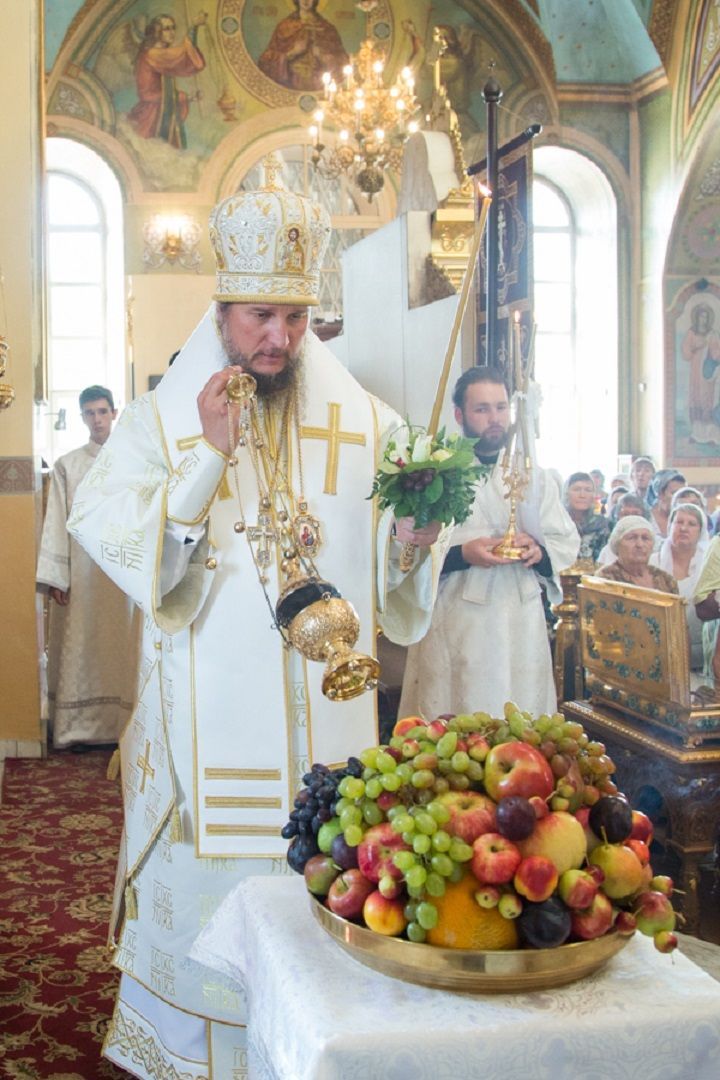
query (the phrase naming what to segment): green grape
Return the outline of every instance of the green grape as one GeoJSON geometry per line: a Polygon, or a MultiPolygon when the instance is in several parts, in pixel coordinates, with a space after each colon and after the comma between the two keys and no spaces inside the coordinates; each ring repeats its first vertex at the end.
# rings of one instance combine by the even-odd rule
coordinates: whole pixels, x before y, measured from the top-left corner
{"type": "Polygon", "coordinates": [[[469,845],[458,839],[454,838],[451,842],[448,852],[449,857],[456,863],[463,863],[469,861],[473,855],[473,848],[469,845]]]}
{"type": "Polygon", "coordinates": [[[410,921],[407,926],[406,931],[409,941],[417,943],[424,943],[426,936],[426,932],[419,923],[415,921],[410,921]]]}
{"type": "Polygon", "coordinates": [[[426,811],[422,811],[415,815],[415,826],[418,831],[429,836],[436,832],[438,827],[434,817],[426,811]]]}
{"type": "Polygon", "coordinates": [[[341,797],[337,802],[335,808],[335,812],[337,816],[347,807],[354,805],[354,801],[344,797],[341,797]]]}
{"type": "Polygon", "coordinates": [[[561,724],[554,723],[546,734],[548,739],[556,743],[563,737],[563,725],[561,724]]]}
{"type": "Polygon", "coordinates": [[[405,872],[405,880],[408,887],[414,889],[424,887],[427,877],[427,871],[424,866],[417,864],[405,872]]]}
{"type": "Polygon", "coordinates": [[[367,783],[368,780],[377,775],[377,770],[369,767],[365,767],[362,772],[362,779],[367,783]]]}
{"type": "Polygon", "coordinates": [[[450,786],[447,780],[444,776],[437,776],[434,782],[433,789],[435,794],[440,795],[450,790],[450,786]]]}
{"type": "Polygon", "coordinates": [[[466,772],[468,779],[472,782],[477,782],[483,779],[484,769],[482,763],[470,759],[466,772]]]}
{"type": "Polygon", "coordinates": [[[389,745],[394,749],[402,749],[405,740],[404,736],[393,736],[390,738],[389,745]]]}
{"type": "Polygon", "coordinates": [[[425,895],[425,889],[424,885],[418,886],[414,886],[406,885],[406,887],[408,894],[411,898],[421,900],[425,895]]]}
{"type": "Polygon", "coordinates": [[[427,894],[435,897],[441,897],[445,892],[445,879],[435,871],[430,871],[427,877],[425,886],[427,894]]]}
{"type": "Polygon", "coordinates": [[[508,741],[510,734],[509,726],[505,723],[501,723],[496,729],[492,740],[495,745],[508,741]]]}
{"type": "Polygon", "coordinates": [[[381,773],[391,773],[395,771],[397,764],[393,756],[384,751],[379,751],[377,757],[376,766],[381,773]]]}
{"type": "Polygon", "coordinates": [[[349,826],[356,825],[360,825],[362,821],[362,812],[360,808],[355,806],[348,806],[343,809],[339,816],[341,826],[344,832],[349,826]]]}
{"type": "Polygon", "coordinates": [[[587,734],[583,732],[577,739],[578,745],[581,749],[586,749],[589,743],[589,738],[587,734]]]}
{"type": "Polygon", "coordinates": [[[403,913],[407,921],[411,921],[415,920],[418,905],[415,901],[411,900],[404,906],[403,913]]]}
{"type": "Polygon", "coordinates": [[[397,791],[402,785],[402,778],[395,772],[385,772],[382,777],[382,783],[384,790],[392,792],[397,791]]]}
{"type": "Polygon", "coordinates": [[[376,760],[378,751],[376,747],[374,747],[365,749],[360,753],[359,758],[361,762],[365,767],[374,768],[376,767],[376,760]]]}
{"type": "Polygon", "coordinates": [[[450,812],[445,805],[437,801],[433,801],[428,804],[427,809],[437,823],[441,825],[447,823],[451,817],[450,812]]]}
{"type": "Polygon", "coordinates": [[[431,866],[433,870],[444,877],[448,877],[452,873],[453,867],[453,863],[451,859],[447,854],[441,853],[436,853],[431,858],[431,866]]]}
{"type": "Polygon", "coordinates": [[[401,807],[401,812],[394,816],[392,820],[392,825],[394,830],[399,833],[408,832],[413,833],[416,827],[416,823],[413,817],[406,811],[404,807],[401,807]]]}
{"type": "Polygon", "coordinates": [[[438,770],[441,775],[441,777],[445,777],[453,771],[451,762],[449,758],[445,759],[440,759],[438,765],[438,770]]]}
{"type": "Polygon", "coordinates": [[[408,831],[402,833],[402,838],[405,844],[412,845],[414,838],[416,834],[413,832],[406,832],[408,831]]]}
{"type": "Polygon", "coordinates": [[[351,777],[344,777],[338,788],[343,796],[356,800],[363,797],[365,793],[365,784],[362,779],[351,777]]]}
{"type": "Polygon", "coordinates": [[[343,832],[344,839],[348,847],[356,847],[361,841],[363,837],[363,830],[359,825],[353,824],[347,827],[343,832]]]}
{"type": "Polygon", "coordinates": [[[452,731],[448,731],[440,738],[436,745],[437,754],[442,758],[449,758],[456,750],[458,737],[456,732],[452,731]]]}
{"type": "Polygon", "coordinates": [[[536,731],[543,735],[547,734],[553,723],[552,718],[546,714],[542,714],[535,722],[534,726],[536,731]]]}
{"type": "Polygon", "coordinates": [[[370,800],[364,800],[362,806],[363,819],[368,825],[372,826],[382,823],[384,815],[377,803],[370,800]]]}
{"type": "Polygon", "coordinates": [[[451,758],[451,763],[454,771],[458,773],[464,773],[467,771],[470,761],[469,755],[464,751],[456,751],[451,758]]]}
{"type": "Polygon", "coordinates": [[[384,789],[380,777],[374,776],[372,778],[367,780],[366,783],[365,792],[368,798],[373,799],[377,799],[384,789]]]}
{"type": "Polygon", "coordinates": [[[471,732],[477,729],[477,714],[459,714],[454,718],[457,728],[462,732],[471,732]]]}
{"type": "Polygon", "coordinates": [[[420,789],[426,788],[434,784],[434,774],[429,770],[418,770],[412,773],[411,783],[413,787],[420,789]]]}
{"type": "Polygon", "coordinates": [[[386,817],[388,821],[394,821],[396,817],[407,812],[405,806],[400,803],[398,803],[388,809],[386,813],[386,817]]]}
{"type": "Polygon", "coordinates": [[[432,846],[435,851],[442,852],[446,852],[449,850],[452,840],[451,836],[445,830],[438,830],[432,837],[432,846]]]}
{"type": "Polygon", "coordinates": [[[449,876],[449,882],[455,883],[461,880],[464,875],[464,869],[462,864],[454,864],[451,872],[449,876]]]}
{"type": "Polygon", "coordinates": [[[526,719],[519,713],[513,713],[508,719],[508,725],[511,733],[518,739],[522,738],[526,729],[526,719]]]}
{"type": "Polygon", "coordinates": [[[414,769],[412,765],[406,761],[397,766],[396,774],[401,780],[402,784],[410,783],[414,769]]]}
{"type": "Polygon", "coordinates": [[[424,901],[418,905],[416,916],[417,921],[424,930],[428,930],[432,929],[437,925],[438,917],[438,911],[434,904],[424,901]]]}
{"type": "Polygon", "coordinates": [[[417,861],[414,853],[410,851],[402,850],[395,853],[392,860],[394,865],[404,874],[414,866],[415,866],[417,861]]]}
{"type": "Polygon", "coordinates": [[[578,722],[574,721],[566,721],[563,725],[563,732],[566,737],[577,741],[584,733],[582,725],[578,722]]]}
{"type": "Polygon", "coordinates": [[[466,774],[460,773],[452,773],[448,776],[448,780],[451,790],[456,791],[460,791],[467,790],[470,786],[471,780],[466,774]]]}
{"type": "Polygon", "coordinates": [[[412,847],[415,852],[421,855],[425,854],[430,850],[431,844],[431,840],[429,836],[422,834],[414,835],[412,847]]]}

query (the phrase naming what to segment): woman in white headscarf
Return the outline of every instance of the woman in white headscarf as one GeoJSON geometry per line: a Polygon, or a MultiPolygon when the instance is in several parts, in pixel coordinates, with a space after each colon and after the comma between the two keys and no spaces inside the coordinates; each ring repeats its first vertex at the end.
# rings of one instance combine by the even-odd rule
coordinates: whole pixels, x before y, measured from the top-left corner
{"type": "Polygon", "coordinates": [[[659,550],[650,557],[651,564],[672,575],[677,582],[680,594],[688,600],[687,613],[691,652],[691,669],[702,670],[703,658],[702,624],[691,601],[694,595],[709,541],[706,516],[701,506],[687,502],[678,502],[670,513],[668,536],[662,543],[659,550]]]}
{"type": "Polygon", "coordinates": [[[650,522],[640,515],[631,515],[620,519],[613,529],[608,542],[611,550],[615,556],[615,561],[596,572],[598,577],[622,583],[635,585],[675,594],[678,594],[678,586],[675,580],[670,574],[649,562],[654,547],[654,533],[650,522]]]}

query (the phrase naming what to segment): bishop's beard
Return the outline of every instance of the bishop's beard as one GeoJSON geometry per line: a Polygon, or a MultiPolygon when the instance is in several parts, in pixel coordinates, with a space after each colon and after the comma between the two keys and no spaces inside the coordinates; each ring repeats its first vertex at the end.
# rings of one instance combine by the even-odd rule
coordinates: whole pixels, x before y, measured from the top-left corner
{"type": "Polygon", "coordinates": [[[225,322],[220,320],[220,331],[227,360],[227,364],[240,366],[256,380],[258,398],[270,399],[282,392],[298,385],[301,359],[301,354],[293,356],[286,350],[280,350],[273,352],[272,356],[284,356],[285,364],[281,371],[271,375],[256,372],[253,367],[254,356],[247,357],[230,341],[225,322]]]}

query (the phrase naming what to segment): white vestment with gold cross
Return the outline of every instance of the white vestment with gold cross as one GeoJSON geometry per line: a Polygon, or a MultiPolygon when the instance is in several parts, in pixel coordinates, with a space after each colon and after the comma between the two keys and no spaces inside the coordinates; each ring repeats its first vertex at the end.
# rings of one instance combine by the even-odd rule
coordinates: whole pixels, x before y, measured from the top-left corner
{"type": "MultiPolygon", "coordinates": [[[[338,704],[321,694],[322,666],[285,649],[270,612],[282,588],[274,545],[266,591],[261,587],[246,533],[234,529],[240,515],[233,472],[237,474],[245,523],[260,521],[258,480],[248,453],[238,449],[236,467],[226,469],[227,459],[202,440],[196,397],[212,374],[227,364],[211,307],[157,390],[129,405],[76,497],[69,529],[102,568],[146,613],[140,702],[120,741],[125,827],[116,901],[116,965],[125,973],[106,1045],[107,1056],[140,1077],[243,1077],[245,1073],[244,1001],[237,987],[187,958],[193,941],[225,895],[245,875],[288,873],[281,834],[302,776],[312,761],[336,763],[378,741],[376,699],[372,693],[338,704]],[[180,581],[166,592],[185,531],[199,536],[180,581]]],[[[437,578],[437,558],[424,550],[409,573],[400,572],[390,514],[379,515],[368,495],[384,441],[401,423],[397,415],[362,389],[324,345],[308,333],[303,354],[299,415],[300,447],[292,433],[286,438],[287,472],[294,494],[300,494],[300,458],[309,512],[320,521],[323,543],[315,561],[318,570],[358,611],[361,629],[356,649],[373,655],[379,626],[392,640],[406,645],[421,638],[428,628],[437,578]]],[[[267,422],[267,437],[276,450],[280,425],[267,422]]]]}

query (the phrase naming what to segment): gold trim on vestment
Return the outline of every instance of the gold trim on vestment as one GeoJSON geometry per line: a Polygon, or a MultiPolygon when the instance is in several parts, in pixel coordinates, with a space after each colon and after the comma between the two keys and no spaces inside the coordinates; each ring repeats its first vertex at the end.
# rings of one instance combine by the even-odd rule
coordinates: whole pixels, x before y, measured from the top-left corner
{"type": "MultiPolygon", "coordinates": [[[[281,836],[281,826],[245,825],[214,824],[207,824],[205,827],[205,834],[209,836],[281,836]]],[[[225,855],[213,857],[230,857],[225,855]]]]}
{"type": "Polygon", "coordinates": [[[190,720],[191,724],[193,779],[194,849],[196,859],[202,857],[199,850],[199,831],[198,826],[200,819],[200,806],[198,777],[199,773],[197,738],[196,692],[195,659],[195,631],[193,622],[189,627],[188,650],[189,654],[190,698],[190,720]]]}
{"type": "Polygon", "coordinates": [[[156,422],[160,437],[162,451],[164,456],[169,473],[173,473],[173,463],[170,455],[167,441],[165,435],[161,417],[157,404],[155,390],[151,395],[151,403],[155,416],[156,422]]]}
{"type": "MultiPolygon", "coordinates": [[[[198,1013],[183,1007],[173,1000],[164,996],[160,991],[151,987],[133,972],[127,970],[113,958],[113,965],[130,979],[157,998],[177,1011],[189,1016],[219,1024],[235,1028],[246,1029],[248,1025],[244,1023],[228,1021],[215,1016],[209,1016],[208,1012],[198,1013]]],[[[116,999],[116,1004],[121,1001],[121,986],[116,999]]],[[[179,1057],[182,1055],[174,1055],[179,1057]]]]}
{"type": "Polygon", "coordinates": [[[252,797],[230,796],[205,796],[205,806],[208,808],[259,808],[280,809],[282,806],[282,801],[280,797],[252,797]]]}
{"type": "Polygon", "coordinates": [[[204,771],[205,780],[281,780],[281,770],[277,769],[248,769],[207,767],[204,771]]]}

